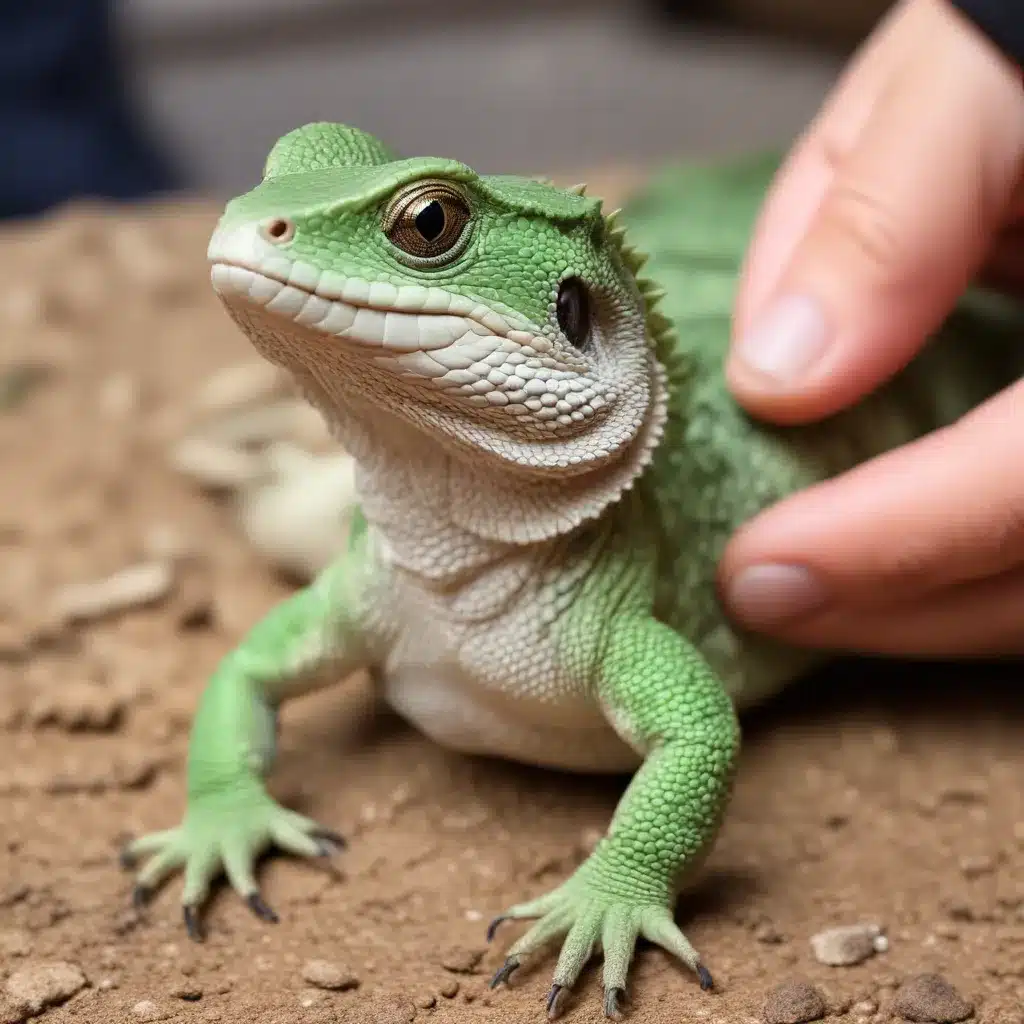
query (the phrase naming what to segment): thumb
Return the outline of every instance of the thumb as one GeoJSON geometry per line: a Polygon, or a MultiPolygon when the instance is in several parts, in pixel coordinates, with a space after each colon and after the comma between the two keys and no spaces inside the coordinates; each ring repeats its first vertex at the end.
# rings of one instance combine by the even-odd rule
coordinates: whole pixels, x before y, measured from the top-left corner
{"type": "MultiPolygon", "coordinates": [[[[893,41],[894,62],[855,138],[825,117],[803,145],[823,156],[829,174],[817,206],[801,236],[791,243],[787,265],[779,272],[749,266],[745,277],[772,276],[776,280],[766,300],[744,313],[741,334],[730,356],[726,374],[737,398],[754,414],[783,423],[805,422],[831,414],[859,399],[901,369],[943,320],[978,269],[1006,214],[1020,177],[1024,147],[1024,91],[1019,74],[971,24],[942,0],[920,0],[913,16],[896,20],[893,32],[912,30],[914,39],[893,41]]],[[[773,202],[794,202],[783,181],[773,202]]],[[[777,251],[756,238],[751,253],[777,251]]],[[[769,209],[761,222],[769,226],[776,220],[769,209]]]]}

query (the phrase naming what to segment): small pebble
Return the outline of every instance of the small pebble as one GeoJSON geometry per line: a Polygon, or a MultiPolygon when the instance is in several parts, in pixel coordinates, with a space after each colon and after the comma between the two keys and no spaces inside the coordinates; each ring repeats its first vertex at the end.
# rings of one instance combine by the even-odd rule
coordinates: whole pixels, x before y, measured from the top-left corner
{"type": "Polygon", "coordinates": [[[102,580],[66,585],[57,592],[53,601],[53,614],[60,621],[67,623],[92,621],[122,612],[155,604],[166,598],[174,585],[174,574],[169,563],[162,561],[150,561],[128,567],[102,580]]]}
{"type": "Polygon", "coordinates": [[[169,993],[172,997],[186,1001],[197,1001],[201,999],[203,995],[203,988],[190,979],[183,979],[169,989],[169,993]]]}
{"type": "Polygon", "coordinates": [[[436,1006],[437,1000],[435,996],[431,993],[423,993],[415,997],[414,1004],[417,1008],[424,1009],[430,1009],[436,1006]]]}
{"type": "Polygon", "coordinates": [[[458,994],[460,989],[460,985],[458,981],[454,979],[446,979],[440,986],[439,991],[442,997],[449,999],[455,998],[458,994]]]}
{"type": "Polygon", "coordinates": [[[860,1000],[851,1006],[850,1011],[853,1015],[862,1018],[867,1018],[877,1012],[878,1006],[874,1000],[866,999],[868,1000],[860,1000]]]}
{"type": "Polygon", "coordinates": [[[202,486],[214,490],[227,490],[238,489],[263,479],[267,473],[265,460],[255,453],[246,451],[201,438],[195,437],[181,440],[171,452],[171,461],[176,470],[189,477],[202,486]]]}
{"type": "Polygon", "coordinates": [[[955,1024],[966,1019],[972,1015],[974,1008],[971,1003],[963,999],[957,991],[945,978],[938,974],[922,974],[909,979],[897,990],[891,1006],[892,1012],[908,1021],[932,1024],[955,1024]]]}
{"type": "Polygon", "coordinates": [[[25,967],[13,973],[7,980],[6,992],[11,1001],[27,1010],[32,1014],[38,1014],[48,1007],[62,1004],[86,986],[87,980],[81,969],[76,965],[63,961],[41,963],[25,967]]]}
{"type": "Polygon", "coordinates": [[[476,948],[454,947],[445,953],[440,962],[443,969],[460,974],[472,974],[485,955],[485,950],[476,948]]]}
{"type": "Polygon", "coordinates": [[[131,1013],[137,1018],[142,1021],[151,1022],[164,1020],[168,1018],[169,1014],[158,1006],[154,1001],[146,999],[138,1002],[132,1006],[131,1013]]]}
{"type": "Polygon", "coordinates": [[[994,858],[986,854],[961,858],[960,865],[961,872],[967,879],[973,879],[993,872],[996,867],[994,858]]]}
{"type": "Polygon", "coordinates": [[[358,987],[359,979],[350,971],[336,964],[320,959],[314,959],[306,962],[303,966],[301,973],[304,980],[317,988],[336,991],[342,991],[358,987]]]}
{"type": "Polygon", "coordinates": [[[781,983],[768,993],[761,1013],[766,1024],[804,1024],[822,1019],[826,1015],[827,1009],[824,998],[819,989],[802,979],[791,979],[781,983]]]}
{"type": "Polygon", "coordinates": [[[888,943],[879,926],[872,924],[863,924],[828,929],[818,933],[810,939],[813,953],[818,962],[831,966],[851,966],[863,962],[878,952],[884,952],[888,947],[888,943]]]}

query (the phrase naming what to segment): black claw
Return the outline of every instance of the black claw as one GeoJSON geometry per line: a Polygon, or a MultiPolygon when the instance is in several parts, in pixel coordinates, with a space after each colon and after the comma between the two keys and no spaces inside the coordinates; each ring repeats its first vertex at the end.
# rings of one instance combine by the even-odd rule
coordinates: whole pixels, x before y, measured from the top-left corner
{"type": "Polygon", "coordinates": [[[313,835],[313,839],[322,840],[332,845],[338,850],[345,850],[348,846],[348,842],[342,835],[332,830],[326,829],[318,829],[313,835]]]}
{"type": "Polygon", "coordinates": [[[254,914],[262,920],[271,923],[278,923],[279,919],[276,913],[262,898],[258,892],[253,892],[246,897],[246,904],[254,914]]]}
{"type": "Polygon", "coordinates": [[[625,996],[625,990],[620,987],[613,987],[605,990],[604,1005],[604,1013],[607,1018],[618,1021],[622,1019],[622,1014],[621,1001],[625,996]]]}
{"type": "Polygon", "coordinates": [[[488,926],[486,935],[486,939],[488,943],[493,941],[500,926],[509,919],[507,915],[500,915],[492,920],[488,926]]]}
{"type": "Polygon", "coordinates": [[[340,852],[340,848],[332,842],[326,839],[316,838],[315,840],[317,847],[317,855],[322,858],[326,859],[330,859],[334,857],[340,852]]]}
{"type": "Polygon", "coordinates": [[[147,905],[152,895],[152,891],[148,887],[141,885],[137,885],[133,888],[131,898],[132,904],[135,909],[140,910],[147,905]]]}
{"type": "Polygon", "coordinates": [[[519,968],[520,964],[519,960],[514,957],[508,957],[492,978],[489,984],[489,988],[493,990],[504,983],[508,983],[513,973],[519,968]]]}
{"type": "Polygon", "coordinates": [[[548,1018],[553,1020],[560,1014],[561,1010],[562,995],[565,990],[563,986],[558,984],[554,984],[551,989],[547,999],[546,1007],[548,1018]]]}
{"type": "Polygon", "coordinates": [[[185,905],[183,908],[183,918],[187,936],[193,941],[200,942],[204,939],[199,919],[198,908],[191,905],[185,905]]]}
{"type": "Polygon", "coordinates": [[[696,971],[699,979],[700,987],[703,991],[709,991],[713,989],[714,985],[713,979],[711,974],[702,964],[697,964],[696,971]]]}

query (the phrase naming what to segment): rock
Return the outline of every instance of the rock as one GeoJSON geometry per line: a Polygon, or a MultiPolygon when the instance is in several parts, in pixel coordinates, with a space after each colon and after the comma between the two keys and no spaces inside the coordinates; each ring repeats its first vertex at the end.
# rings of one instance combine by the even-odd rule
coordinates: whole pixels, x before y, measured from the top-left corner
{"type": "Polygon", "coordinates": [[[870,924],[862,924],[828,929],[814,935],[810,940],[813,953],[818,962],[831,966],[851,966],[863,962],[878,952],[884,952],[889,946],[878,925],[870,924]]]}
{"type": "Polygon", "coordinates": [[[203,994],[203,988],[192,980],[187,978],[183,978],[177,983],[171,986],[169,993],[172,997],[186,1001],[197,1001],[201,999],[203,994]]]}
{"type": "Polygon", "coordinates": [[[440,962],[444,969],[457,974],[472,974],[485,955],[485,951],[477,948],[453,947],[445,953],[440,962]]]}
{"type": "Polygon", "coordinates": [[[359,979],[350,971],[336,964],[320,959],[308,960],[304,965],[301,972],[302,978],[310,984],[321,989],[336,991],[342,991],[359,987],[359,979]]]}
{"type": "Polygon", "coordinates": [[[905,1020],[915,1022],[930,1022],[934,1024],[953,1024],[965,1020],[973,1014],[974,1006],[963,998],[945,978],[938,974],[922,974],[909,979],[897,990],[890,1009],[905,1020]]]}
{"type": "Polygon", "coordinates": [[[66,585],[58,590],[53,600],[52,613],[55,619],[63,623],[80,623],[98,620],[127,611],[149,606],[161,602],[170,594],[175,582],[172,566],[164,561],[152,560],[127,567],[101,580],[66,585]]]}
{"type": "Polygon", "coordinates": [[[761,1013],[766,1024],[804,1024],[822,1019],[828,1013],[823,994],[813,985],[803,979],[790,979],[781,983],[768,993],[761,1013]]]}
{"type": "Polygon", "coordinates": [[[197,437],[183,439],[175,445],[171,452],[171,461],[174,468],[207,489],[216,490],[229,490],[240,489],[263,479],[267,472],[264,458],[255,453],[237,449],[223,444],[197,437]]]}
{"type": "Polygon", "coordinates": [[[27,1015],[39,1014],[46,1008],[64,1003],[87,985],[87,979],[79,966],[63,961],[54,961],[30,965],[15,972],[7,979],[6,992],[12,1003],[24,1009],[27,1015]]]}
{"type": "Polygon", "coordinates": [[[853,1004],[850,1008],[850,1013],[856,1017],[863,1019],[869,1018],[877,1012],[878,1008],[878,1004],[872,999],[864,999],[853,1004]]]}
{"type": "Polygon", "coordinates": [[[458,995],[460,988],[459,982],[454,979],[446,979],[440,986],[439,991],[442,997],[449,999],[453,999],[458,995]]]}
{"type": "Polygon", "coordinates": [[[961,872],[967,879],[973,879],[994,872],[997,866],[994,857],[987,855],[977,855],[961,858],[960,865],[961,872]]]}
{"type": "Polygon", "coordinates": [[[138,1002],[131,1007],[131,1012],[137,1019],[147,1022],[152,1022],[164,1020],[168,1018],[169,1014],[151,1000],[146,999],[138,1002]]]}

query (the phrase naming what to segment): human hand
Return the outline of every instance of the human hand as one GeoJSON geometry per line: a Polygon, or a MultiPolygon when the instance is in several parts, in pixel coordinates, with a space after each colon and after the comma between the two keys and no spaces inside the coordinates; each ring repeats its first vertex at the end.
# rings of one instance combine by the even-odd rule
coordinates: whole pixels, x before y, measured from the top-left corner
{"type": "MultiPolygon", "coordinates": [[[[791,425],[821,418],[851,404],[892,376],[912,358],[978,272],[1003,285],[1024,284],[1024,137],[1024,87],[1020,71],[945,0],[909,0],[898,5],[862,49],[776,179],[747,257],[735,315],[735,340],[726,371],[736,397],[753,415],[791,425]]],[[[1024,652],[1024,384],[1017,383],[954,425],[782,502],[737,531],[723,558],[720,576],[724,601],[740,623],[792,642],[851,650],[936,656],[1024,652]]]]}

